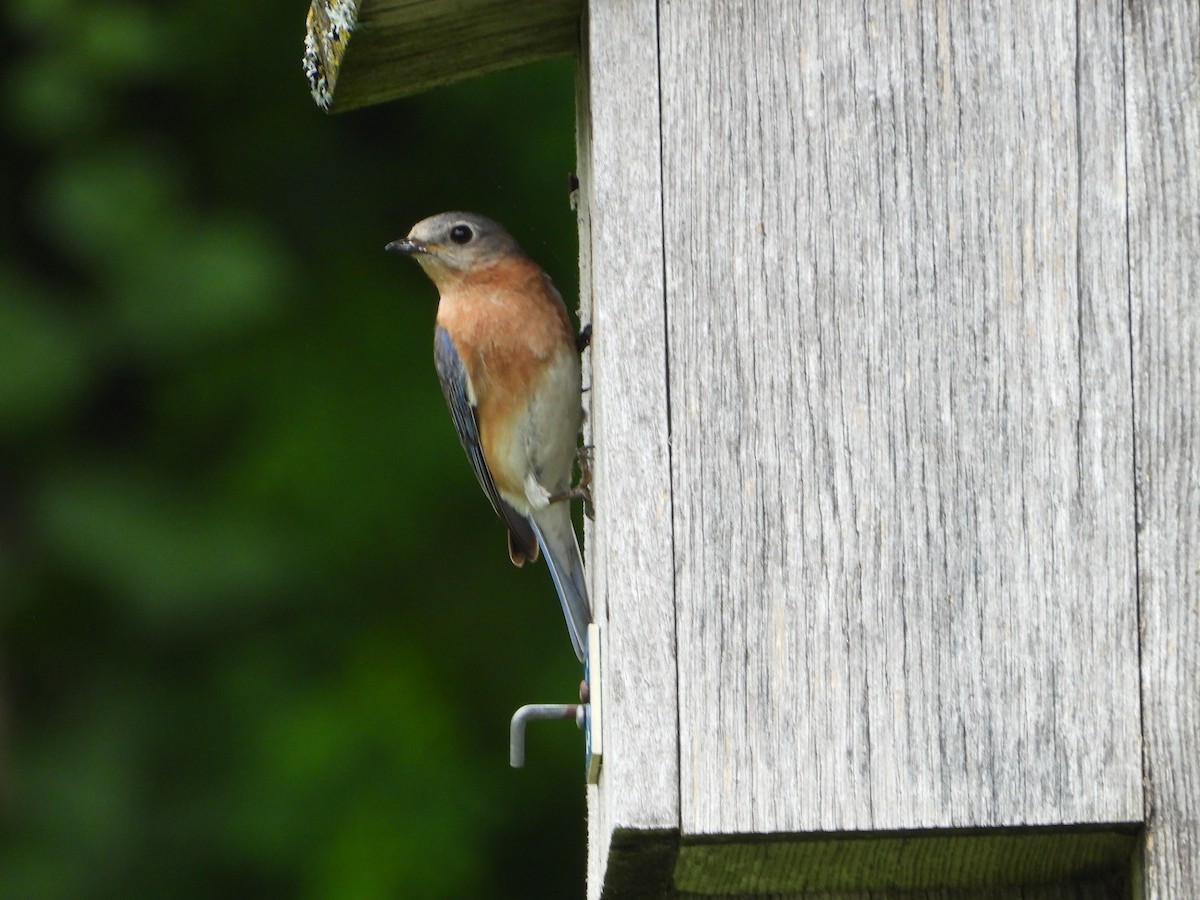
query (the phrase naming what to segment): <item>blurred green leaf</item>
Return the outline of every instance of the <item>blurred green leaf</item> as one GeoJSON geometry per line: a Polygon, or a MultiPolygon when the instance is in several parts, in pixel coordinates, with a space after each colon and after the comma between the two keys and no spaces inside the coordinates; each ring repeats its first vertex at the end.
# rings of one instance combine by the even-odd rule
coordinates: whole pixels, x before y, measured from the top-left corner
{"type": "Polygon", "coordinates": [[[6,15],[19,32],[29,39],[44,35],[48,32],[53,33],[69,24],[70,20],[78,11],[82,0],[10,0],[6,15]]]}
{"type": "Polygon", "coordinates": [[[45,178],[35,211],[62,248],[102,273],[121,268],[135,269],[147,261],[161,242],[179,233],[182,218],[191,215],[181,204],[182,190],[177,166],[163,153],[139,142],[92,148],[82,153],[72,153],[60,160],[45,178]]]}
{"type": "Polygon", "coordinates": [[[134,472],[97,467],[90,470],[55,472],[39,495],[42,534],[59,564],[96,583],[148,625],[178,628],[221,618],[263,602],[303,574],[305,561],[291,558],[281,522],[252,518],[240,511],[134,472]]]}
{"type": "Polygon", "coordinates": [[[13,72],[7,87],[9,102],[6,106],[5,117],[30,143],[46,143],[66,139],[76,133],[88,130],[100,123],[105,112],[104,99],[96,84],[87,78],[77,63],[65,58],[44,57],[30,61],[13,72]]]}
{"type": "Polygon", "coordinates": [[[178,353],[219,339],[229,339],[278,317],[282,310],[282,296],[286,283],[283,255],[260,230],[241,222],[207,223],[172,237],[162,232],[147,242],[146,252],[116,279],[115,291],[121,328],[128,334],[131,344],[156,355],[178,353]]]}
{"type": "Polygon", "coordinates": [[[304,867],[312,873],[313,896],[375,897],[407,893],[429,898],[463,896],[480,873],[465,837],[480,829],[483,818],[474,773],[462,753],[463,735],[455,735],[448,698],[437,694],[435,671],[415,664],[419,655],[405,647],[386,647],[376,640],[364,645],[345,671],[319,689],[266,709],[259,742],[247,758],[251,779],[233,812],[233,831],[247,848],[266,838],[260,850],[272,857],[283,843],[298,842],[312,849],[304,867]],[[321,811],[319,816],[298,819],[288,811],[298,806],[321,811]],[[422,772],[420,779],[399,774],[422,772]]]}
{"type": "Polygon", "coordinates": [[[78,400],[87,372],[84,348],[76,328],[38,291],[20,283],[17,277],[0,270],[0,345],[0,433],[12,433],[21,428],[32,428],[63,414],[70,405],[78,400]]]}
{"type": "Polygon", "coordinates": [[[88,62],[89,75],[107,80],[150,74],[162,58],[161,24],[156,9],[129,2],[106,2],[102,3],[90,3],[78,10],[74,21],[77,31],[74,50],[88,62]]]}

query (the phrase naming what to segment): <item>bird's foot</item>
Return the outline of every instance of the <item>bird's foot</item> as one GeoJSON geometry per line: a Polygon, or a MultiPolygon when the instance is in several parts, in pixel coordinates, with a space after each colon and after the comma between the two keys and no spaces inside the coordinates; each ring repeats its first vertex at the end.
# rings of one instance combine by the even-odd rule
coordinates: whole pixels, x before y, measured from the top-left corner
{"type": "Polygon", "coordinates": [[[590,346],[592,337],[592,325],[589,323],[582,327],[575,339],[576,351],[581,354],[590,346]]]}
{"type": "Polygon", "coordinates": [[[579,448],[577,455],[580,471],[580,477],[574,486],[563,493],[550,496],[549,502],[569,501],[578,499],[583,501],[585,515],[590,519],[594,519],[594,509],[592,501],[591,488],[592,482],[591,457],[593,448],[590,444],[579,448]]]}

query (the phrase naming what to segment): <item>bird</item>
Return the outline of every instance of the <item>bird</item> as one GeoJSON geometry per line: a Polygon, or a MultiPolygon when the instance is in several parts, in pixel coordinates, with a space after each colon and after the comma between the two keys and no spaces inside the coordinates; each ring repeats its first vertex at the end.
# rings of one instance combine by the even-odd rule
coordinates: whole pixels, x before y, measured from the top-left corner
{"type": "Polygon", "coordinates": [[[590,339],[589,328],[575,336],[562,299],[550,278],[499,223],[485,216],[467,212],[445,212],[421,220],[404,237],[388,243],[385,250],[414,258],[437,288],[439,297],[434,334],[434,363],[455,429],[482,489],[507,528],[509,557],[516,567],[544,556],[563,610],[575,655],[583,662],[591,613],[583,564],[568,502],[580,493],[570,484],[583,417],[580,352],[590,339]]]}

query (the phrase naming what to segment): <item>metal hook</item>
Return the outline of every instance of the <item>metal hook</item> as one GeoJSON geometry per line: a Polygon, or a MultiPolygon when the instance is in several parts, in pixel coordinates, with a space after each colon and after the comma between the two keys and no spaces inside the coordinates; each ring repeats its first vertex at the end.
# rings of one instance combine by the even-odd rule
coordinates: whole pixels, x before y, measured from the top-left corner
{"type": "Polygon", "coordinates": [[[574,720],[585,735],[586,755],[586,775],[589,785],[598,783],[603,751],[601,717],[600,646],[598,625],[591,623],[587,630],[587,652],[583,680],[580,684],[580,704],[530,704],[520,707],[512,717],[510,725],[510,765],[514,768],[523,768],[525,760],[525,729],[528,722],[535,719],[574,720]]]}
{"type": "Polygon", "coordinates": [[[525,757],[525,729],[528,721],[536,719],[574,719],[581,730],[584,726],[585,717],[584,704],[528,704],[519,708],[513,715],[510,725],[510,767],[519,768],[524,767],[525,757]]]}

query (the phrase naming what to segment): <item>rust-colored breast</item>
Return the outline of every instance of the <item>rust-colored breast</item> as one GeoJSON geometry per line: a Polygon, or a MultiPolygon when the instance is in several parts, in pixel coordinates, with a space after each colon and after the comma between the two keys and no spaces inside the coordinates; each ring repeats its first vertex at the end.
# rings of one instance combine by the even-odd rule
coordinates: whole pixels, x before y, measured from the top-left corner
{"type": "Polygon", "coordinates": [[[502,494],[523,495],[523,474],[504,464],[511,454],[505,452],[513,426],[528,401],[530,387],[536,383],[550,360],[566,346],[573,349],[573,337],[564,306],[543,272],[527,258],[508,258],[444,284],[436,321],[447,330],[461,356],[475,394],[483,453],[494,480],[502,494]]]}

